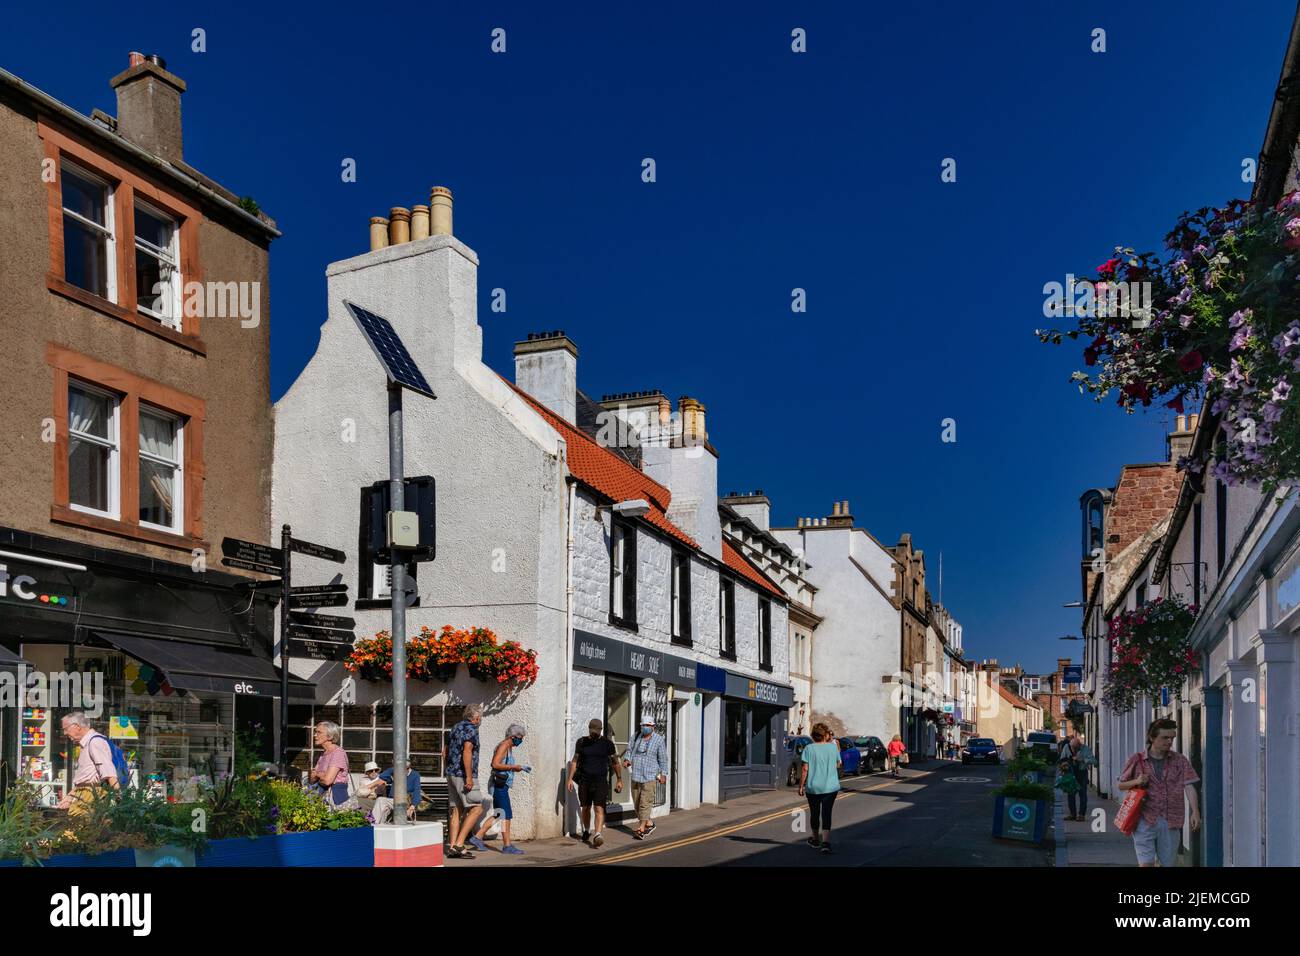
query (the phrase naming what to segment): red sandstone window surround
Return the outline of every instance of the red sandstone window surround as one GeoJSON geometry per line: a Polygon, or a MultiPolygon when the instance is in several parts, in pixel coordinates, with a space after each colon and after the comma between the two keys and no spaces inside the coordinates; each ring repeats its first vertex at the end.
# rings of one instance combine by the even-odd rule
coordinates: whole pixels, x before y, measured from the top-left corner
{"type": "Polygon", "coordinates": [[[51,262],[46,283],[50,291],[203,355],[199,315],[183,315],[183,284],[202,281],[198,250],[199,211],[175,191],[158,186],[102,154],[86,142],[40,120],[37,127],[44,146],[51,262]]]}
{"type": "Polygon", "coordinates": [[[208,547],[203,537],[202,505],[205,469],[203,459],[204,401],[143,377],[50,343],[46,358],[53,371],[54,481],[51,521],[183,550],[208,547]]]}

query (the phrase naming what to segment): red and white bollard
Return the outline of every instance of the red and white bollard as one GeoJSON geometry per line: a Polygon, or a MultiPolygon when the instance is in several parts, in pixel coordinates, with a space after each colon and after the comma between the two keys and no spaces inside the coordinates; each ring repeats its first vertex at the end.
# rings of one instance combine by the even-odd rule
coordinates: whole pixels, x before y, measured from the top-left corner
{"type": "Polygon", "coordinates": [[[440,867],[444,865],[443,841],[443,824],[435,822],[427,823],[412,823],[405,826],[383,824],[374,826],[374,867],[440,867]]]}

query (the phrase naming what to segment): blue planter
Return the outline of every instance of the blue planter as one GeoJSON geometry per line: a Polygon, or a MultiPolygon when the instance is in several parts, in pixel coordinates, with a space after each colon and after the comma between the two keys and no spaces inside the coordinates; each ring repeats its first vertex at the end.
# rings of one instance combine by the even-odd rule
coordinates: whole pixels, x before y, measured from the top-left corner
{"type": "MultiPolygon", "coordinates": [[[[66,854],[54,856],[42,862],[45,867],[97,868],[102,867],[135,867],[135,855],[133,850],[121,850],[97,855],[83,854],[66,854]]],[[[0,867],[22,867],[22,862],[18,860],[0,860],[0,867]]]]}
{"type": "MultiPolygon", "coordinates": [[[[374,849],[374,830],[369,826],[331,831],[327,830],[252,838],[235,838],[210,841],[208,852],[196,858],[196,866],[202,867],[373,867],[374,849]]],[[[42,862],[48,867],[137,867],[135,850],[124,850],[99,855],[71,854],[54,856],[42,862]]],[[[21,866],[21,860],[0,860],[0,868],[21,866]]]]}
{"type": "Polygon", "coordinates": [[[197,858],[197,867],[373,867],[374,851],[374,830],[369,826],[338,830],[327,830],[252,838],[235,838],[210,841],[208,852],[197,858]]]}
{"type": "Polygon", "coordinates": [[[995,800],[995,809],[993,823],[993,836],[997,838],[1017,840],[1041,845],[1045,835],[1047,822],[1047,802],[1040,800],[1029,800],[1011,797],[997,796],[995,800]]]}

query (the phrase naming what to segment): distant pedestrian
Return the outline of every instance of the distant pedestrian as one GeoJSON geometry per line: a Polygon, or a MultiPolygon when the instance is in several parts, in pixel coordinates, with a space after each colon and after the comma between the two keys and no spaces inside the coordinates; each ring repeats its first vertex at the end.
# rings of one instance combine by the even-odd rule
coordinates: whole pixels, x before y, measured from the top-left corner
{"type": "Polygon", "coordinates": [[[1178,726],[1172,719],[1162,718],[1151,722],[1147,732],[1147,749],[1131,755],[1120,774],[1118,788],[1125,791],[1140,787],[1146,789],[1133,839],[1139,867],[1152,867],[1158,862],[1163,868],[1174,865],[1184,819],[1184,799],[1190,806],[1190,825],[1193,832],[1200,829],[1201,819],[1195,785],[1200,779],[1186,757],[1172,750],[1178,726]]]}
{"type": "Polygon", "coordinates": [[[827,854],[831,853],[830,833],[834,800],[840,790],[839,770],[842,766],[839,747],[826,724],[817,722],[812,729],[813,743],[806,746],[803,752],[798,794],[807,798],[810,813],[812,834],[808,841],[809,845],[827,854]]]}
{"type": "Polygon", "coordinates": [[[593,718],[589,723],[589,734],[578,741],[569,764],[566,789],[572,789],[577,793],[581,810],[582,830],[581,838],[584,842],[590,838],[592,847],[599,848],[603,843],[603,828],[605,820],[605,807],[609,797],[608,774],[612,771],[615,777],[615,792],[622,793],[622,780],[614,743],[602,734],[603,722],[593,718]]]}
{"type": "Polygon", "coordinates": [[[1087,814],[1088,790],[1088,769],[1095,761],[1091,752],[1084,744],[1081,736],[1072,733],[1066,740],[1061,750],[1059,769],[1060,773],[1072,773],[1078,784],[1077,790],[1067,792],[1069,814],[1065,819],[1073,821],[1083,821],[1087,814]]]}
{"type": "MultiPolygon", "coordinates": [[[[395,801],[395,767],[389,767],[376,777],[383,788],[381,796],[377,799],[375,817],[377,823],[390,821],[393,816],[395,801]],[[384,819],[380,819],[381,813],[384,819]]],[[[407,760],[406,789],[408,802],[406,812],[407,820],[415,819],[416,809],[422,800],[420,775],[412,766],[411,762],[407,760]]]]}
{"type": "Polygon", "coordinates": [[[899,777],[899,767],[902,755],[906,753],[906,748],[902,741],[901,735],[895,734],[888,745],[887,752],[889,758],[892,776],[899,777]]]}
{"type": "Polygon", "coordinates": [[[513,845],[511,841],[511,822],[513,818],[510,791],[516,772],[531,773],[531,766],[519,762],[516,751],[524,742],[526,732],[523,725],[514,722],[507,730],[505,738],[497,744],[491,760],[489,793],[492,799],[493,813],[484,821],[477,834],[469,839],[469,843],[478,850],[486,852],[487,848],[483,838],[494,823],[500,821],[502,841],[501,852],[508,855],[523,855],[524,851],[513,845]]]}
{"type": "Polygon", "coordinates": [[[464,709],[464,718],[452,728],[446,771],[449,790],[450,818],[450,842],[447,855],[454,858],[473,859],[474,855],[465,845],[482,811],[482,794],[477,787],[479,747],[479,726],[483,717],[481,705],[471,704],[464,709]]]}
{"type": "Polygon", "coordinates": [[[657,826],[651,819],[658,784],[666,784],[669,765],[666,744],[663,736],[656,733],[654,719],[645,719],[641,724],[639,736],[629,744],[624,754],[624,768],[630,768],[632,794],[639,825],[633,832],[634,839],[645,839],[657,826]]]}

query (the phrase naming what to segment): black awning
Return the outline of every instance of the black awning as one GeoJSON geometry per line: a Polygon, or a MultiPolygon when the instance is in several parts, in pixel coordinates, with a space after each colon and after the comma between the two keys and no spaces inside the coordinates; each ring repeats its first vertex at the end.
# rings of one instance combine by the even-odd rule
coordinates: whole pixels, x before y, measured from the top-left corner
{"type": "Polygon", "coordinates": [[[25,665],[30,668],[32,665],[17,654],[0,644],[0,667],[11,667],[15,668],[21,665],[25,665]]]}
{"type": "MultiPolygon", "coordinates": [[[[146,637],[113,631],[93,630],[95,637],[163,672],[174,689],[274,696],[280,695],[281,683],[279,669],[269,661],[245,650],[159,638],[146,637]]],[[[289,698],[312,700],[315,695],[315,684],[290,674],[289,683],[289,698]]]]}

